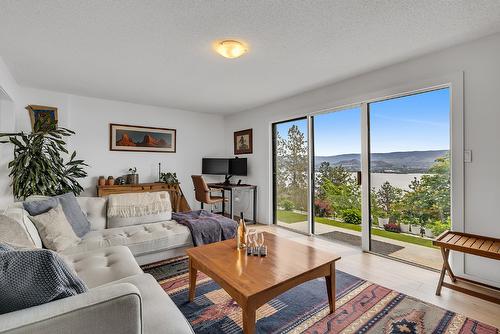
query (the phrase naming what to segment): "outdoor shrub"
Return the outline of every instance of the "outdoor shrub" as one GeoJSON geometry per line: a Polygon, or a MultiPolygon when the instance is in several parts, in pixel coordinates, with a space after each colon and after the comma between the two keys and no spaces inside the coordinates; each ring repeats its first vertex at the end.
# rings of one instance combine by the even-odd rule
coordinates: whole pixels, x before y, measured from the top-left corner
{"type": "Polygon", "coordinates": [[[345,223],[347,223],[357,225],[361,224],[361,214],[359,210],[353,209],[346,209],[341,212],[341,217],[345,223]]]}
{"type": "Polygon", "coordinates": [[[400,226],[398,224],[392,223],[388,223],[390,224],[385,224],[384,227],[385,230],[388,231],[399,233],[401,232],[400,226]]]}
{"type": "Polygon", "coordinates": [[[451,227],[451,221],[449,217],[446,222],[439,221],[431,222],[433,223],[429,224],[429,227],[432,231],[433,235],[437,237],[438,236],[445,231],[450,229],[451,227]]]}
{"type": "Polygon", "coordinates": [[[294,203],[291,201],[287,199],[281,201],[280,206],[284,209],[282,210],[288,211],[292,211],[294,208],[294,203]]]}
{"type": "Polygon", "coordinates": [[[332,216],[332,209],[330,204],[327,200],[316,199],[314,203],[315,211],[315,216],[320,217],[328,217],[332,216]]]}

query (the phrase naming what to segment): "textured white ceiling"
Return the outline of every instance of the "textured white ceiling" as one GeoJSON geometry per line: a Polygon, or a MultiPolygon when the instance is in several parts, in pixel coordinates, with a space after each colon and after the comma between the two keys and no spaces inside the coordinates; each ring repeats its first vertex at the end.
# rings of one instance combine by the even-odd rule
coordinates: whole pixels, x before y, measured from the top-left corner
{"type": "Polygon", "coordinates": [[[292,0],[141,0],[104,1],[100,0],[42,0],[0,0],[0,55],[8,65],[17,81],[23,85],[77,94],[205,112],[222,113],[238,112],[396,62],[495,32],[500,31],[500,0],[368,0],[316,1],[292,0]],[[211,48],[212,41],[221,38],[242,39],[250,45],[250,52],[242,58],[230,60],[220,57],[211,48]]]}

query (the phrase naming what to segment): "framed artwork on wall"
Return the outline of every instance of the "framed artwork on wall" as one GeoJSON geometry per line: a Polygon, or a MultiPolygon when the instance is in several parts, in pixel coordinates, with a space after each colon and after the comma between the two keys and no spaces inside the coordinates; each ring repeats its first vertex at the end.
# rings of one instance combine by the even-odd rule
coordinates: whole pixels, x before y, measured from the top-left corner
{"type": "Polygon", "coordinates": [[[54,107],[45,106],[37,105],[29,105],[24,109],[27,109],[29,113],[31,124],[33,130],[35,122],[42,119],[48,122],[45,124],[53,124],[57,125],[58,119],[58,108],[54,107]]]}
{"type": "Polygon", "coordinates": [[[149,152],[174,153],[176,152],[176,130],[174,129],[138,126],[119,124],[111,124],[110,125],[110,151],[126,151],[149,152]]]}
{"type": "Polygon", "coordinates": [[[243,130],[235,132],[234,133],[234,155],[245,154],[252,154],[253,152],[253,140],[252,129],[245,129],[247,130],[243,130]]]}

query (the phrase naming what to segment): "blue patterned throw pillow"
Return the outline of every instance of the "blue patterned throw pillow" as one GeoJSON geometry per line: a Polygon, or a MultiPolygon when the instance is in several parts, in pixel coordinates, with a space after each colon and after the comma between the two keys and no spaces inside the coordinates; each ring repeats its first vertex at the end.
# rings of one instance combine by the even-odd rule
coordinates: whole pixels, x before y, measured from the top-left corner
{"type": "Polygon", "coordinates": [[[0,314],[6,313],[47,303],[51,301],[64,298],[88,291],[86,286],[67,265],[58,254],[52,251],[43,249],[29,250],[15,250],[11,247],[5,244],[0,244],[0,314]]]}

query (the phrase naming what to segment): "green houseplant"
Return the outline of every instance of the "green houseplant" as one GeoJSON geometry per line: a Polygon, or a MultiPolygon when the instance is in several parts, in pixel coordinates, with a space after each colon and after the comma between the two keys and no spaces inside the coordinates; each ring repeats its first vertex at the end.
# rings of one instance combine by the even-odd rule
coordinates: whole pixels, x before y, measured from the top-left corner
{"type": "Polygon", "coordinates": [[[166,172],[168,173],[160,173],[160,181],[165,183],[171,185],[179,184],[179,181],[177,177],[176,173],[166,172]]]}
{"type": "Polygon", "coordinates": [[[88,176],[83,167],[88,165],[82,160],[76,160],[76,150],[70,156],[68,161],[63,155],[69,155],[64,138],[73,135],[73,131],[62,127],[58,127],[54,124],[48,124],[47,121],[40,120],[34,123],[34,130],[30,133],[0,133],[0,138],[7,138],[7,140],[0,140],[0,143],[10,143],[14,145],[14,159],[7,164],[10,169],[9,175],[12,179],[13,195],[20,200],[32,195],[41,195],[52,196],[72,192],[77,196],[84,190],[76,179],[88,176]]]}

